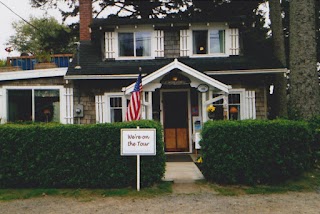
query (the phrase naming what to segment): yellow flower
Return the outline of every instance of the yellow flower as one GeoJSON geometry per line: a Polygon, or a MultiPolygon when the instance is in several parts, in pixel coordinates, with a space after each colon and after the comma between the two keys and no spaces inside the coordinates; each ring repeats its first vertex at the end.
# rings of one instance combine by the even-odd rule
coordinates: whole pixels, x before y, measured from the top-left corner
{"type": "Polygon", "coordinates": [[[197,163],[203,163],[203,161],[202,157],[200,157],[197,159],[197,163]]]}
{"type": "Polygon", "coordinates": [[[207,112],[214,112],[216,108],[212,105],[209,105],[207,108],[207,112]]]}

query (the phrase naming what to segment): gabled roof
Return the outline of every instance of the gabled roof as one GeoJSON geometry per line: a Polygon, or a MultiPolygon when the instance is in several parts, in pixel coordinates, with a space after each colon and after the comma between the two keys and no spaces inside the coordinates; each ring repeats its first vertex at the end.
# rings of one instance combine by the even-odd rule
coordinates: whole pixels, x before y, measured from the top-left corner
{"type": "MultiPolygon", "coordinates": [[[[162,77],[171,71],[175,69],[178,69],[184,73],[197,79],[204,83],[208,84],[210,86],[218,89],[227,93],[228,93],[229,89],[229,86],[222,83],[198,71],[180,62],[176,59],[174,61],[163,67],[154,72],[147,76],[142,79],[142,84],[143,86],[148,84],[157,79],[162,77]]],[[[125,88],[124,92],[127,94],[131,93],[133,90],[135,83],[134,83],[129,86],[125,88]]]]}

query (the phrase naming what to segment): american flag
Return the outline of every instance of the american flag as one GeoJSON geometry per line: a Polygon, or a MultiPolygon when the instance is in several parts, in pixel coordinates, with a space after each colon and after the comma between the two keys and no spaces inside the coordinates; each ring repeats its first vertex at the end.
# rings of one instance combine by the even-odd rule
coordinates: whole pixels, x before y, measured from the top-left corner
{"type": "Polygon", "coordinates": [[[127,111],[125,119],[126,121],[139,120],[141,115],[141,95],[142,87],[141,74],[139,74],[138,78],[135,84],[134,90],[132,92],[129,104],[127,108],[127,111]]]}

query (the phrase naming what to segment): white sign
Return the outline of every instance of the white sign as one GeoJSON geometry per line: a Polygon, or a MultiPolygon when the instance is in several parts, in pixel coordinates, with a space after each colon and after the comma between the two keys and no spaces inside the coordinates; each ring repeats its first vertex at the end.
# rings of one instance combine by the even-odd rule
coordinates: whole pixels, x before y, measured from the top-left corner
{"type": "Polygon", "coordinates": [[[150,129],[121,129],[121,154],[122,156],[143,155],[156,155],[156,129],[150,129]]]}
{"type": "Polygon", "coordinates": [[[195,149],[201,149],[200,143],[201,139],[201,136],[199,132],[196,132],[195,135],[195,140],[194,138],[195,144],[195,149]]]}

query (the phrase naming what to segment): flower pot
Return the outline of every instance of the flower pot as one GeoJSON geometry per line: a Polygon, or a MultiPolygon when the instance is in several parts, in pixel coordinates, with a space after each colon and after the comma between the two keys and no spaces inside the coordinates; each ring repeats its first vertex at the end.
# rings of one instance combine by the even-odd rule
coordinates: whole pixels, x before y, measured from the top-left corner
{"type": "Polygon", "coordinates": [[[208,112],[208,116],[210,119],[214,119],[215,115],[215,113],[213,112],[208,112]]]}

